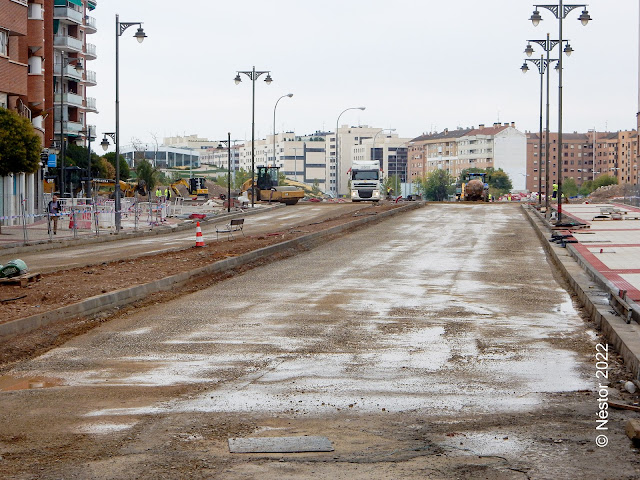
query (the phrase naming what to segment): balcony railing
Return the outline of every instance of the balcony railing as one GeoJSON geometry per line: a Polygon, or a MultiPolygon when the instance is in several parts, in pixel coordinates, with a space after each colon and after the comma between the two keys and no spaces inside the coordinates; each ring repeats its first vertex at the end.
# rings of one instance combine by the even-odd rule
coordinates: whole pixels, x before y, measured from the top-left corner
{"type": "MultiPolygon", "coordinates": [[[[63,76],[71,78],[81,81],[82,79],[82,72],[77,72],[74,65],[67,65],[63,71],[63,76]]],[[[59,77],[61,74],[61,64],[57,62],[54,66],[54,75],[59,77]]]]}
{"type": "Polygon", "coordinates": [[[83,48],[83,44],[82,40],[73,37],[67,36],[56,35],[54,38],[54,46],[72,50],[76,52],[82,52],[83,48]]]}
{"type": "MultiPolygon", "coordinates": [[[[83,107],[83,97],[80,95],[72,93],[66,93],[63,95],[62,102],[65,104],[78,107],[83,107]]],[[[60,93],[56,93],[54,102],[58,104],[60,103],[60,93]]]]}
{"type": "Polygon", "coordinates": [[[86,73],[86,77],[85,81],[87,84],[96,85],[97,83],[96,71],[87,71],[86,73]]]}
{"type": "Polygon", "coordinates": [[[78,24],[83,24],[83,16],[82,12],[80,12],[71,8],[65,7],[58,7],[57,5],[54,9],[54,19],[64,19],[72,21],[78,24]]]}
{"type": "Polygon", "coordinates": [[[93,33],[97,32],[97,23],[96,18],[87,15],[85,18],[85,29],[86,33],[93,33]]]}
{"type": "Polygon", "coordinates": [[[93,111],[97,110],[96,101],[96,99],[92,97],[87,97],[86,102],[86,109],[89,110],[93,110],[93,111]]]}
{"type": "Polygon", "coordinates": [[[97,58],[97,50],[95,45],[93,44],[87,43],[86,46],[85,57],[88,59],[93,60],[97,58]]]}

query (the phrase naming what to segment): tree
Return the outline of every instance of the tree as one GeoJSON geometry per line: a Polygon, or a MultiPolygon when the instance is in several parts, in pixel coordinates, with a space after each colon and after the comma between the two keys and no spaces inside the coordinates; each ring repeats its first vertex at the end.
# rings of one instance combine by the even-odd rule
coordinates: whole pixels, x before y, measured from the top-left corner
{"type": "Polygon", "coordinates": [[[146,187],[149,192],[153,190],[157,184],[159,172],[157,168],[153,167],[149,161],[145,159],[137,161],[136,174],[139,185],[143,180],[146,187]]]}
{"type": "Polygon", "coordinates": [[[487,181],[490,187],[493,187],[498,195],[509,193],[513,187],[510,179],[508,174],[501,169],[496,170],[488,172],[487,181]]]}
{"type": "Polygon", "coordinates": [[[567,197],[574,197],[578,195],[578,187],[574,178],[570,177],[565,179],[562,185],[562,193],[567,197]]]}
{"type": "Polygon", "coordinates": [[[0,176],[5,176],[15,173],[35,173],[38,169],[40,165],[41,142],[28,119],[17,114],[17,113],[4,108],[0,108],[0,176]]]}
{"type": "Polygon", "coordinates": [[[588,196],[593,190],[593,181],[591,180],[586,180],[588,181],[584,181],[579,189],[579,194],[584,196],[588,196]]]}
{"type": "Polygon", "coordinates": [[[422,184],[420,188],[426,199],[433,201],[442,201],[447,199],[449,195],[454,193],[455,188],[452,184],[454,183],[454,178],[445,170],[439,169],[431,172],[424,178],[418,181],[422,184]]]}
{"type": "Polygon", "coordinates": [[[242,186],[245,181],[251,179],[251,172],[243,169],[242,168],[235,172],[235,176],[234,189],[239,190],[242,186]]]}
{"type": "Polygon", "coordinates": [[[114,166],[103,157],[99,157],[94,161],[92,156],[92,172],[97,172],[97,178],[110,179],[115,179],[115,170],[114,166]]]}
{"type": "MultiPolygon", "coordinates": [[[[129,178],[130,174],[130,170],[128,165],[124,156],[120,155],[120,180],[125,180],[129,178]]],[[[104,157],[108,162],[112,164],[114,168],[116,167],[115,158],[116,155],[115,152],[110,152],[106,154],[105,153],[104,157]]]]}
{"type": "Polygon", "coordinates": [[[604,175],[599,177],[593,182],[593,190],[595,190],[600,187],[605,186],[616,184],[618,184],[618,179],[615,177],[608,175],[604,175]]]}

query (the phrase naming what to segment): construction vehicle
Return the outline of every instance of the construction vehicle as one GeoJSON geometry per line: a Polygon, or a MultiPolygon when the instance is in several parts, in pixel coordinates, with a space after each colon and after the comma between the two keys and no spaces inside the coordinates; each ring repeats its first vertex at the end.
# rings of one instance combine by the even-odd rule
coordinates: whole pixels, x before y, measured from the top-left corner
{"type": "Polygon", "coordinates": [[[467,174],[465,177],[465,181],[460,184],[456,189],[456,195],[458,200],[471,201],[483,201],[488,202],[489,192],[489,187],[486,181],[487,173],[479,173],[473,172],[467,174]]]}
{"type": "MultiPolygon", "coordinates": [[[[143,196],[147,195],[146,185],[143,179],[138,182],[127,182],[120,180],[119,184],[120,186],[121,195],[125,197],[134,197],[137,193],[143,196]]],[[[116,181],[111,179],[93,179],[94,190],[100,195],[105,193],[111,197],[114,196],[116,181]]]]}
{"type": "Polygon", "coordinates": [[[180,185],[182,185],[187,188],[188,193],[193,196],[200,197],[208,198],[209,196],[208,188],[205,185],[206,179],[203,177],[194,177],[186,180],[182,178],[175,182],[170,185],[171,190],[179,197],[183,196],[177,187],[180,185]]]}
{"type": "MultiPolygon", "coordinates": [[[[280,202],[289,205],[294,205],[305,195],[303,189],[293,186],[278,186],[279,167],[266,167],[262,166],[256,168],[256,201],[280,202]]],[[[241,194],[247,193],[248,198],[251,199],[252,193],[252,179],[248,179],[241,187],[241,194]]]]}
{"type": "Polygon", "coordinates": [[[362,161],[354,160],[350,169],[351,191],[351,202],[369,201],[378,202],[384,197],[384,187],[381,181],[382,177],[379,161],[362,161]]]}

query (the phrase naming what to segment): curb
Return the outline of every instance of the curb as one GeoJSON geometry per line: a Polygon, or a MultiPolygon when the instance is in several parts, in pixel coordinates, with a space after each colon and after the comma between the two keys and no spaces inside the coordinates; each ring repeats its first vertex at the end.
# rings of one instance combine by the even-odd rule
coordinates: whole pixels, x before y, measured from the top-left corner
{"type": "Polygon", "coordinates": [[[147,297],[151,294],[182,286],[197,278],[226,271],[289,249],[301,246],[308,248],[312,248],[318,245],[326,237],[381,220],[396,214],[413,210],[425,206],[421,201],[376,214],[363,217],[353,221],[324,230],[249,252],[236,257],[228,258],[194,270],[177,274],[145,284],[119,290],[91,297],[80,302],[39,314],[11,321],[0,325],[0,338],[7,337],[27,332],[60,320],[81,316],[86,316],[97,313],[106,308],[120,307],[147,297]]]}
{"type": "MultiPolygon", "coordinates": [[[[5,255],[10,255],[19,254],[25,252],[37,252],[51,250],[61,248],[80,246],[94,244],[160,235],[186,230],[194,229],[196,220],[191,223],[181,223],[174,226],[162,226],[152,230],[136,231],[130,231],[118,234],[111,232],[102,236],[97,236],[93,233],[80,236],[77,238],[70,238],[51,240],[37,240],[31,241],[26,244],[18,244],[0,245],[0,254],[5,255]]],[[[278,204],[268,209],[264,209],[240,212],[225,213],[200,220],[200,222],[206,224],[212,222],[219,223],[240,216],[254,215],[269,211],[273,208],[283,208],[285,205],[278,204]]]]}
{"type": "MultiPolygon", "coordinates": [[[[617,313],[609,303],[609,299],[612,294],[617,295],[618,289],[580,255],[570,244],[565,248],[550,242],[550,229],[539,213],[530,207],[522,206],[523,212],[531,224],[539,238],[543,248],[550,259],[570,286],[589,315],[601,331],[605,338],[622,356],[626,365],[630,368],[636,380],[640,380],[640,325],[634,322],[627,324],[624,318],[617,313]]],[[[633,312],[633,317],[636,322],[640,313],[638,305],[632,304],[633,312]]]]}

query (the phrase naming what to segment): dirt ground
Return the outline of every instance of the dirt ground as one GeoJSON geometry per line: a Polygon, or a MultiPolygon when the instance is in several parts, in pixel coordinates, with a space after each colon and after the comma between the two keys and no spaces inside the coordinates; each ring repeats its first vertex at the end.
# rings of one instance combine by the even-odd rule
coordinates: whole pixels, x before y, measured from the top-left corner
{"type": "MultiPolygon", "coordinates": [[[[0,284],[0,304],[3,312],[0,323],[26,317],[76,303],[93,296],[151,282],[162,278],[209,265],[223,259],[240,255],[258,249],[353,221],[354,217],[372,215],[398,207],[403,204],[388,203],[375,206],[367,204],[353,213],[341,215],[324,221],[308,224],[302,223],[297,227],[283,231],[253,236],[236,235],[233,240],[208,243],[203,247],[194,248],[114,262],[101,262],[85,267],[62,270],[44,275],[41,280],[22,288],[18,285],[0,284]]],[[[88,318],[74,319],[47,327],[46,331],[38,331],[31,334],[0,341],[0,372],[3,365],[39,354],[78,334],[84,333],[100,323],[103,315],[98,314],[88,318]]],[[[240,272],[295,253],[289,252],[267,260],[259,260],[241,268],[228,272],[200,279],[194,284],[168,292],[155,294],[147,301],[156,303],[209,285],[240,272]]]]}

